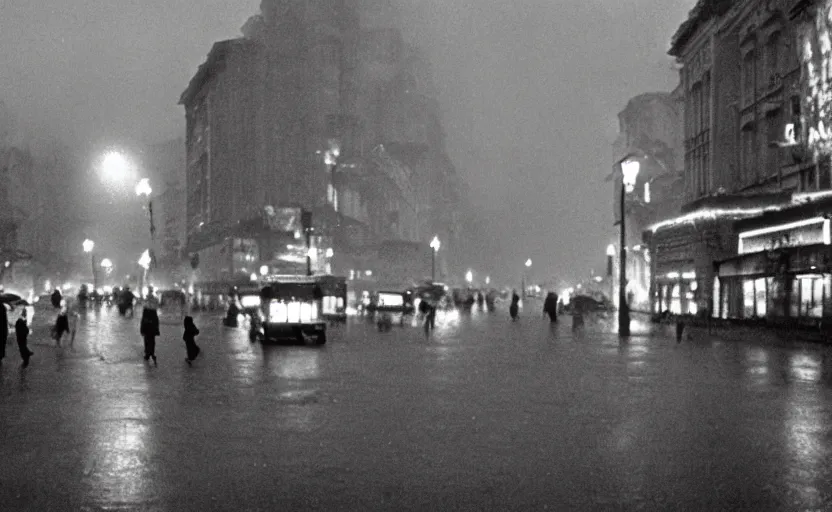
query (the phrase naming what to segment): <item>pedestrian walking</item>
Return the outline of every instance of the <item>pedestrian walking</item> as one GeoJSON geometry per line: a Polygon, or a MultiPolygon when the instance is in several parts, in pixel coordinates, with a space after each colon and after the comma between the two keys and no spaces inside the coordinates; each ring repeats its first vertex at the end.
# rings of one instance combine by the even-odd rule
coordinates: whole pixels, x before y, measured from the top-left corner
{"type": "Polygon", "coordinates": [[[22,361],[22,367],[24,368],[28,367],[33,352],[29,350],[27,342],[30,329],[28,324],[27,309],[23,307],[19,318],[15,323],[15,330],[17,342],[22,361]]]}
{"type": "Polygon", "coordinates": [[[184,320],[184,329],[183,340],[185,341],[186,349],[186,361],[190,366],[197,357],[201,350],[195,341],[195,337],[200,333],[194,322],[193,317],[187,315],[184,320]]]}
{"type": "Polygon", "coordinates": [[[557,323],[558,319],[557,320],[558,296],[553,292],[549,292],[544,302],[544,306],[543,311],[544,315],[548,315],[551,323],[557,323]]]}
{"type": "Polygon", "coordinates": [[[436,306],[431,304],[427,304],[425,311],[424,329],[427,336],[435,328],[436,310],[436,306]]]}
{"type": "Polygon", "coordinates": [[[67,303],[65,299],[61,299],[59,306],[60,306],[60,310],[56,318],[55,324],[52,329],[52,334],[53,338],[56,342],[57,346],[61,346],[62,337],[66,333],[70,332],[67,303]]]}
{"type": "Polygon", "coordinates": [[[509,308],[510,318],[511,316],[512,321],[517,321],[519,314],[519,306],[520,298],[515,290],[512,294],[511,304],[509,308]]]}
{"type": "Polygon", "coordinates": [[[140,325],[140,332],[144,341],[144,357],[145,361],[153,360],[154,365],[157,365],[157,359],[155,353],[156,337],[160,335],[158,312],[158,301],[155,296],[153,288],[150,287],[144,303],[140,325]]]}
{"type": "Polygon", "coordinates": [[[676,324],[676,339],[677,343],[681,343],[683,339],[684,329],[685,329],[685,325],[682,319],[678,317],[676,324]]]}

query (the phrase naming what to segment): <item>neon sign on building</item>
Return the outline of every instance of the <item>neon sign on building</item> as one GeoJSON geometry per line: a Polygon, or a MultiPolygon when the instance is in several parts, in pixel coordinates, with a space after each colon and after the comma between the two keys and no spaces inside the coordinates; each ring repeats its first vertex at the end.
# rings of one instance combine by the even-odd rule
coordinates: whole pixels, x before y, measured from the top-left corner
{"type": "Polygon", "coordinates": [[[813,22],[803,24],[799,30],[799,46],[802,74],[803,101],[802,120],[805,127],[808,146],[816,156],[832,154],[832,38],[832,0],[824,0],[816,10],[813,22]]]}

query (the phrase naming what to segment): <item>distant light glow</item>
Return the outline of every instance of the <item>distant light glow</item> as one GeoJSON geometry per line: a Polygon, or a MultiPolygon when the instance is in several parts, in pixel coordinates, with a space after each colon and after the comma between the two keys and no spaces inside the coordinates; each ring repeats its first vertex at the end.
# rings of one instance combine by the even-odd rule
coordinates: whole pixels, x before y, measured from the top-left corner
{"type": "Polygon", "coordinates": [[[470,283],[469,284],[473,282],[473,273],[470,269],[466,274],[465,276],[466,282],[470,283]]]}
{"type": "Polygon", "coordinates": [[[614,257],[616,253],[616,249],[614,245],[610,244],[607,248],[606,251],[606,255],[610,257],[614,257]]]}
{"type": "Polygon", "coordinates": [[[680,276],[681,275],[677,272],[670,272],[666,274],[666,277],[669,279],[678,279],[680,276]]]}
{"type": "Polygon", "coordinates": [[[696,279],[697,275],[695,271],[690,271],[692,272],[686,272],[682,273],[681,278],[687,280],[691,280],[696,279]]]}
{"type": "Polygon", "coordinates": [[[532,261],[533,260],[529,259],[525,262],[525,266],[527,267],[531,267],[532,265],[532,261]]]}
{"type": "Polygon", "coordinates": [[[621,163],[623,184],[625,188],[625,191],[629,193],[634,191],[637,178],[640,168],[640,163],[635,160],[627,160],[621,163]]]}
{"type": "Polygon", "coordinates": [[[128,177],[131,170],[131,166],[130,163],[123,153],[116,151],[111,151],[104,154],[101,163],[101,170],[103,174],[108,180],[117,181],[121,181],[128,177]]]}
{"type": "Polygon", "coordinates": [[[729,217],[752,217],[757,216],[769,211],[778,211],[783,208],[780,206],[771,206],[769,207],[741,208],[729,209],[703,209],[659,222],[648,227],[648,229],[654,233],[661,229],[669,227],[673,227],[684,224],[691,223],[701,220],[714,220],[718,218],[729,217]]]}
{"type": "Polygon", "coordinates": [[[95,245],[94,241],[90,240],[91,239],[86,239],[82,244],[82,245],[84,252],[89,253],[93,251],[95,245]]]}
{"type": "Polygon", "coordinates": [[[149,250],[145,250],[140,257],[138,261],[139,265],[146,270],[148,270],[150,266],[151,262],[151,258],[149,252],[149,250]]]}
{"type": "Polygon", "coordinates": [[[650,182],[645,182],[644,185],[644,190],[643,199],[645,203],[650,203],[651,201],[651,195],[650,182]]]}
{"type": "Polygon", "coordinates": [[[138,183],[135,188],[135,193],[136,191],[137,196],[142,196],[149,197],[152,193],[152,189],[148,178],[142,178],[138,183]]]}
{"type": "Polygon", "coordinates": [[[261,276],[265,276],[268,275],[269,271],[269,267],[268,265],[264,265],[260,267],[259,271],[261,276]]]}
{"type": "Polygon", "coordinates": [[[435,252],[440,250],[441,244],[441,243],[437,236],[434,236],[430,244],[430,246],[435,252]]]}
{"type": "Polygon", "coordinates": [[[113,262],[108,258],[103,258],[100,264],[102,268],[107,269],[112,269],[113,265],[113,262]]]}
{"type": "Polygon", "coordinates": [[[326,251],[326,256],[327,258],[331,258],[334,257],[334,251],[332,248],[328,248],[326,251]]]}
{"type": "Polygon", "coordinates": [[[258,281],[258,277],[256,273],[251,273],[250,277],[250,281],[253,282],[254,282],[258,281]]]}

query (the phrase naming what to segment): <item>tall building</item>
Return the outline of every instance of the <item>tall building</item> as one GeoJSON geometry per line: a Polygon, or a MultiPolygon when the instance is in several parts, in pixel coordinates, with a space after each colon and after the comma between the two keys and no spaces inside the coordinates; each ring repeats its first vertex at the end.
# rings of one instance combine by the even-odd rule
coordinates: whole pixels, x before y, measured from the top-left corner
{"type": "MultiPolygon", "coordinates": [[[[637,163],[639,169],[633,191],[625,195],[625,225],[628,236],[627,245],[627,295],[631,309],[650,310],[651,260],[649,249],[642,241],[642,233],[651,225],[659,220],[675,214],[680,208],[684,182],[682,163],[683,148],[682,141],[683,107],[678,90],[672,93],[666,92],[648,93],[633,97],[619,114],[619,134],[613,146],[613,173],[608,177],[613,183],[613,206],[616,222],[620,222],[622,177],[620,166],[625,161],[637,163]]],[[[608,287],[607,291],[613,301],[619,300],[617,272],[613,271],[606,276],[608,287]]],[[[617,255],[619,241],[617,237],[611,242],[617,255]]]]}
{"type": "Polygon", "coordinates": [[[666,280],[654,290],[654,311],[670,310],[679,313],[705,313],[726,318],[764,319],[774,322],[814,322],[832,315],[832,257],[828,216],[832,214],[832,179],[829,162],[832,136],[826,127],[830,125],[830,15],[830,0],[803,0],[735,1],[699,0],[673,38],[670,53],[678,59],[685,103],[685,202],[679,215],[656,222],[648,230],[657,276],[666,280]]]}
{"type": "Polygon", "coordinates": [[[430,73],[418,50],[405,43],[399,30],[388,26],[363,27],[360,9],[350,1],[284,2],[264,0],[260,14],[251,18],[243,28],[244,37],[216,43],[181,98],[187,118],[187,251],[199,254],[205,271],[217,278],[242,275],[265,266],[277,272],[304,272],[306,249],[295,238],[301,209],[312,213],[314,265],[319,272],[384,275],[383,247],[399,243],[420,246],[427,266],[431,255],[426,243],[441,228],[448,230],[455,172],[447,158],[430,73]],[[276,214],[288,222],[273,222],[276,214]]]}

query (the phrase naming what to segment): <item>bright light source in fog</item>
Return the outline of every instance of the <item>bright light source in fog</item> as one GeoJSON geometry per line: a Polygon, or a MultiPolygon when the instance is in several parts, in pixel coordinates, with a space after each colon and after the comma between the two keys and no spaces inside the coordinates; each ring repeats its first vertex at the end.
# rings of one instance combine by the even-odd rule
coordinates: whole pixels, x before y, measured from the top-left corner
{"type": "Polygon", "coordinates": [[[469,270],[466,274],[465,278],[466,280],[469,284],[472,283],[473,279],[473,272],[469,270]]]}
{"type": "Polygon", "coordinates": [[[124,155],[117,151],[112,151],[105,154],[102,160],[101,169],[105,177],[112,180],[117,181],[124,179],[127,177],[131,169],[130,163],[124,155]]]}
{"type": "Polygon", "coordinates": [[[532,265],[532,261],[533,260],[529,259],[525,262],[525,266],[527,267],[531,267],[532,265]]]}
{"type": "Polygon", "coordinates": [[[262,265],[259,270],[262,277],[268,275],[269,271],[269,267],[266,265],[262,265]]]}
{"type": "Polygon", "coordinates": [[[612,244],[608,245],[608,246],[606,250],[606,255],[611,257],[615,256],[616,252],[616,249],[614,245],[612,244]]]}
{"type": "Polygon", "coordinates": [[[332,248],[328,248],[326,251],[326,257],[328,258],[332,258],[334,255],[334,251],[332,248]]]}
{"type": "Polygon", "coordinates": [[[149,254],[149,250],[145,250],[142,254],[138,262],[139,265],[146,270],[149,269],[150,263],[151,263],[151,259],[149,254]]]}
{"type": "Polygon", "coordinates": [[[627,160],[621,163],[621,166],[623,178],[623,182],[626,192],[632,192],[635,187],[637,176],[640,170],[640,162],[633,160],[627,160]]]}
{"type": "Polygon", "coordinates": [[[88,239],[86,239],[82,244],[84,252],[88,253],[93,251],[95,244],[92,240],[88,239]]]}
{"type": "Polygon", "coordinates": [[[135,188],[135,193],[136,191],[137,196],[144,196],[148,197],[152,194],[152,189],[148,178],[142,178],[138,183],[135,188]]]}

